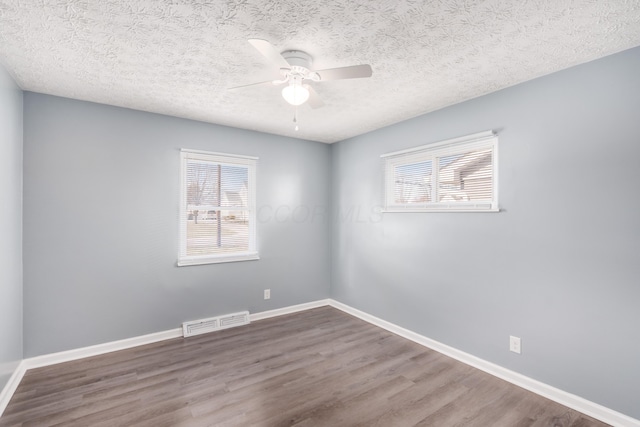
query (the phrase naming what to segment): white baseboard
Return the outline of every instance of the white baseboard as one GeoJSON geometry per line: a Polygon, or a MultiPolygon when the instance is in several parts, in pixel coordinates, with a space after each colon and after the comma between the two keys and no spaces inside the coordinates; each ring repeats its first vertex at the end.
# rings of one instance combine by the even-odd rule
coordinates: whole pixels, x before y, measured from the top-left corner
{"type": "Polygon", "coordinates": [[[37,368],[103,354],[161,341],[174,338],[182,337],[182,328],[178,328],[136,337],[90,346],[71,350],[54,353],[25,359],[24,361],[27,369],[37,368]]]}
{"type": "MultiPolygon", "coordinates": [[[[182,328],[177,328],[146,335],[90,346],[81,348],[24,359],[26,369],[37,368],[84,358],[108,353],[174,338],[183,337],[182,328]]],[[[250,314],[250,320],[255,321],[268,318],[297,312],[328,305],[330,300],[326,299],[277,309],[250,314]]]]}
{"type": "Polygon", "coordinates": [[[21,381],[26,371],[24,360],[18,364],[18,365],[9,379],[7,383],[1,391],[0,389],[0,418],[3,413],[21,381]]]}
{"type": "Polygon", "coordinates": [[[324,299],[306,303],[300,304],[272,310],[255,313],[250,315],[250,320],[255,321],[264,319],[298,312],[307,310],[318,307],[330,305],[330,299],[324,299]]]}
{"type": "MultiPolygon", "coordinates": [[[[549,399],[616,427],[640,427],[640,421],[600,405],[489,362],[381,319],[332,299],[326,299],[252,314],[249,320],[256,321],[328,305],[431,349],[549,399]]],[[[18,366],[6,385],[0,392],[0,417],[8,404],[26,371],[31,369],[79,359],[148,344],[168,339],[182,337],[182,328],[169,330],[137,337],[66,351],[25,359],[18,366]]]]}
{"type": "Polygon", "coordinates": [[[546,384],[459,350],[406,329],[334,300],[330,299],[329,305],[402,337],[412,341],[497,377],[563,405],[616,427],[640,427],[640,420],[635,419],[598,404],[546,384]]]}

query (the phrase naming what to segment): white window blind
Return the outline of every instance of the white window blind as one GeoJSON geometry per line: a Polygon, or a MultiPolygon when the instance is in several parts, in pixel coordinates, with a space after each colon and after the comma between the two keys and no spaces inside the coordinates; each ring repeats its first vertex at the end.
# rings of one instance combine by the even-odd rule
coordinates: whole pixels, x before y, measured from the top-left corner
{"type": "Polygon", "coordinates": [[[257,158],[182,149],[181,154],[181,167],[182,173],[180,215],[180,246],[178,266],[212,263],[239,261],[258,259],[256,235],[255,181],[257,158]]]}
{"type": "Polygon", "coordinates": [[[492,131],[488,131],[463,137],[383,155],[385,183],[385,211],[391,212],[440,211],[498,211],[497,190],[497,137],[492,131]]]}

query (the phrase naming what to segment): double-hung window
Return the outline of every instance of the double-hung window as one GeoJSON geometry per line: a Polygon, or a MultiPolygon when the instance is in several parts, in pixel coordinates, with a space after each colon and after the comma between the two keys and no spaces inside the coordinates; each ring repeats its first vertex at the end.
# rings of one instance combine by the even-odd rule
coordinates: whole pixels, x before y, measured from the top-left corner
{"type": "Polygon", "coordinates": [[[384,161],[385,211],[395,212],[480,211],[498,211],[497,182],[498,138],[491,130],[463,137],[382,155],[384,161]]]}
{"type": "Polygon", "coordinates": [[[251,157],[182,149],[181,156],[180,245],[178,266],[250,260],[258,259],[256,239],[256,170],[257,158],[251,157]]]}

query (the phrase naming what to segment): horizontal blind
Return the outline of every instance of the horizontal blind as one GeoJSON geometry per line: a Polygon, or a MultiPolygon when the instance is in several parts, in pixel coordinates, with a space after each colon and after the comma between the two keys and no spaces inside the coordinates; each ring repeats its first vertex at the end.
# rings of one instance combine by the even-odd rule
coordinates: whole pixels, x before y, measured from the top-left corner
{"type": "Polygon", "coordinates": [[[432,202],[432,187],[433,169],[431,160],[426,160],[415,163],[403,164],[394,166],[393,175],[393,199],[395,204],[416,204],[432,202]]]}
{"type": "Polygon", "coordinates": [[[183,152],[183,197],[181,213],[182,231],[182,240],[181,257],[219,257],[255,251],[255,200],[253,184],[255,159],[197,152],[183,152]]]}
{"type": "Polygon", "coordinates": [[[486,149],[470,151],[444,156],[438,158],[439,171],[438,176],[438,202],[445,202],[491,201],[492,197],[493,187],[492,149],[486,149]]]}
{"type": "Polygon", "coordinates": [[[385,204],[387,210],[406,211],[418,211],[461,210],[468,211],[497,209],[496,175],[497,155],[497,137],[490,131],[472,135],[467,139],[463,137],[437,143],[432,146],[423,146],[383,155],[384,166],[385,204]]]}

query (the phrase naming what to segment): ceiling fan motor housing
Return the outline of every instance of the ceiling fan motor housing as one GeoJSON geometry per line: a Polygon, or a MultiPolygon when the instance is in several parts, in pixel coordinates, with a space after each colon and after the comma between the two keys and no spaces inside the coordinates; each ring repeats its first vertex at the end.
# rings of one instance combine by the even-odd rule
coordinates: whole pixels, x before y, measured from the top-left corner
{"type": "Polygon", "coordinates": [[[312,58],[308,53],[301,51],[292,50],[288,51],[281,52],[282,57],[291,65],[292,72],[301,72],[300,74],[308,73],[311,68],[312,62],[312,58]]]}

